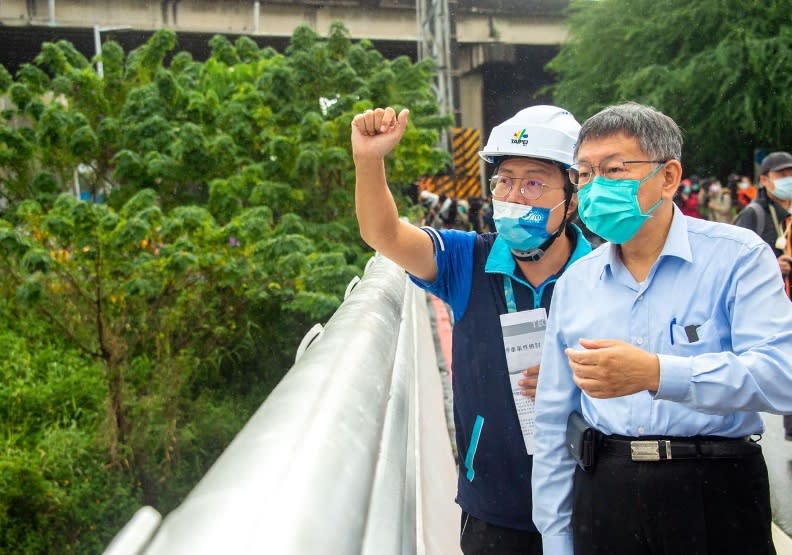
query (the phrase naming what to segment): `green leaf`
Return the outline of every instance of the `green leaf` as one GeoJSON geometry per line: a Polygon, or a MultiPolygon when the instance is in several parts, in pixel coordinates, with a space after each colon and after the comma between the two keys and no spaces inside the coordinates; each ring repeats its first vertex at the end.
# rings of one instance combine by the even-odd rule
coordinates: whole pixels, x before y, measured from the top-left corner
{"type": "Polygon", "coordinates": [[[53,262],[47,251],[38,248],[34,248],[27,251],[22,258],[22,268],[29,273],[41,272],[43,273],[48,271],[51,267],[53,262]]]}
{"type": "Polygon", "coordinates": [[[232,66],[241,62],[237,55],[236,51],[230,42],[223,35],[215,35],[210,39],[209,43],[211,50],[211,56],[227,65],[232,66]]]}
{"type": "Polygon", "coordinates": [[[32,276],[16,288],[16,297],[17,301],[24,305],[29,305],[37,302],[43,297],[43,288],[40,282],[34,278],[32,276]]]}
{"type": "Polygon", "coordinates": [[[124,218],[132,218],[140,212],[157,206],[157,193],[151,189],[144,189],[139,192],[133,197],[129,199],[120,212],[120,216],[124,218]]]}
{"type": "Polygon", "coordinates": [[[50,80],[47,74],[33,64],[23,64],[17,74],[17,80],[28,87],[31,92],[37,95],[41,95],[45,93],[48,88],[50,80]]]}
{"type": "Polygon", "coordinates": [[[13,78],[4,65],[0,64],[0,93],[5,93],[11,85],[13,81],[13,78]]]}
{"type": "Polygon", "coordinates": [[[165,260],[165,268],[167,271],[179,274],[186,272],[190,268],[198,265],[198,257],[190,252],[180,250],[175,252],[165,260]]]}
{"type": "Polygon", "coordinates": [[[296,170],[301,178],[309,182],[310,183],[315,181],[318,177],[319,169],[320,153],[317,149],[310,147],[306,147],[300,151],[297,159],[296,170]]]}
{"type": "Polygon", "coordinates": [[[0,227],[0,248],[5,256],[13,256],[18,257],[28,250],[26,243],[22,241],[17,231],[9,228],[0,227]]]}
{"type": "Polygon", "coordinates": [[[51,195],[59,192],[60,188],[55,176],[49,171],[40,171],[35,176],[33,180],[32,185],[34,192],[41,194],[49,194],[51,195]]]}
{"type": "Polygon", "coordinates": [[[143,83],[148,83],[155,77],[159,69],[161,69],[164,58],[176,45],[176,33],[171,29],[166,28],[156,31],[145,44],[134,51],[130,54],[129,65],[130,70],[136,73],[139,80],[143,83]]]}
{"type": "Polygon", "coordinates": [[[25,111],[33,100],[33,94],[28,88],[28,87],[21,83],[14,83],[10,88],[9,92],[12,101],[20,111],[25,111]]]}
{"type": "Polygon", "coordinates": [[[75,130],[71,135],[69,139],[69,147],[73,155],[78,159],[89,161],[94,158],[98,147],[98,139],[92,128],[86,125],[75,130]]]}

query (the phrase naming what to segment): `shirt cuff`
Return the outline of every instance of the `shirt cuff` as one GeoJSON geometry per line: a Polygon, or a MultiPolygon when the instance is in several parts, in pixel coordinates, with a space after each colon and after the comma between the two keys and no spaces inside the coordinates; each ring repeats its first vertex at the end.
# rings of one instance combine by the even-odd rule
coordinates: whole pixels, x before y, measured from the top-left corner
{"type": "Polygon", "coordinates": [[[543,551],[544,555],[573,555],[573,544],[572,537],[569,533],[562,535],[553,535],[551,536],[543,535],[542,539],[543,551]]]}
{"type": "Polygon", "coordinates": [[[689,389],[691,373],[689,357],[658,354],[660,369],[660,381],[658,389],[653,398],[675,401],[682,401],[687,397],[689,389]]]}

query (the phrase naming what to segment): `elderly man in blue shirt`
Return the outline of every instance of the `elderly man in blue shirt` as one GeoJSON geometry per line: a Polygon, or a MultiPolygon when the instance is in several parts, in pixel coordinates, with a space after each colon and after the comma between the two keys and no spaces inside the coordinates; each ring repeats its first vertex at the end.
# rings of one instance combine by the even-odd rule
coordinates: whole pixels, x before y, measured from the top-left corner
{"type": "Polygon", "coordinates": [[[785,294],[774,253],[756,234],[738,227],[685,217],[671,201],[681,180],[682,135],[674,120],[650,107],[631,103],[608,107],[583,123],[569,176],[578,189],[580,217],[588,228],[608,242],[571,266],[557,282],[546,335],[536,399],[536,449],[533,468],[534,521],[543,536],[544,554],[774,554],[767,472],[760,445],[751,439],[764,431],[759,411],[792,413],[792,305],[785,294]],[[587,433],[566,435],[570,413],[582,413],[587,433]],[[588,460],[577,462],[568,444],[576,446],[586,437],[588,460]]]}

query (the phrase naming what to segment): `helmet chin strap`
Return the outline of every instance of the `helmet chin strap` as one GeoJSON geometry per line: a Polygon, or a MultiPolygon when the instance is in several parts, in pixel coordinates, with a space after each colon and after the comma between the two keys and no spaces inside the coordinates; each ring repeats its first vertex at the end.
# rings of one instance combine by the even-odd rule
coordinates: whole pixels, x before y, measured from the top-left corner
{"type": "Polygon", "coordinates": [[[564,201],[564,216],[557,230],[541,245],[535,248],[525,251],[513,249],[511,251],[514,257],[520,261],[533,262],[540,260],[553,243],[561,234],[566,229],[567,216],[568,208],[571,201],[571,194],[566,194],[564,201]]]}
{"type": "Polygon", "coordinates": [[[537,261],[543,257],[545,253],[561,233],[565,226],[566,215],[558,230],[554,233],[540,246],[526,251],[521,251],[513,249],[511,251],[514,257],[518,260],[532,262],[537,261]]]}

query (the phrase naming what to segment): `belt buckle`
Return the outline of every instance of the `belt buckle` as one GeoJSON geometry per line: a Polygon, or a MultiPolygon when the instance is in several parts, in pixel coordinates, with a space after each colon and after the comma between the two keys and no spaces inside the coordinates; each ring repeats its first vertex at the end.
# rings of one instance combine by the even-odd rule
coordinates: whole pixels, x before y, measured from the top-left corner
{"type": "Polygon", "coordinates": [[[634,461],[660,461],[659,441],[630,441],[631,459],[634,461]]]}

